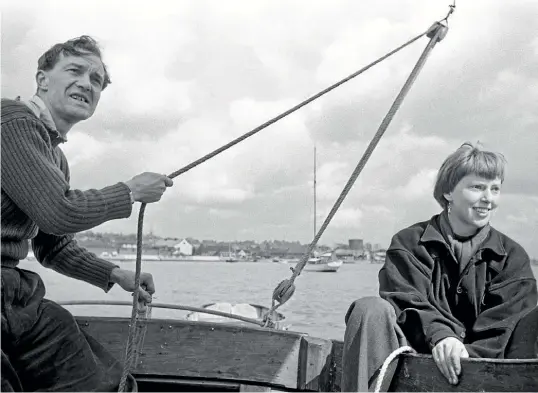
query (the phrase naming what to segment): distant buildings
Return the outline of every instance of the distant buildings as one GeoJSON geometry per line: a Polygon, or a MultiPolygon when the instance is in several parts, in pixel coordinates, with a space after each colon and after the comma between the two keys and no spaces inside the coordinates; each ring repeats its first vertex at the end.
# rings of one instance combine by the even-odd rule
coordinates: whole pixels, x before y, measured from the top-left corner
{"type": "Polygon", "coordinates": [[[176,251],[180,255],[190,256],[193,255],[193,246],[187,239],[183,239],[177,244],[174,247],[176,251]]]}
{"type": "MultiPolygon", "coordinates": [[[[286,259],[299,259],[306,253],[309,245],[294,241],[288,241],[270,240],[258,242],[250,240],[243,241],[225,242],[210,240],[199,241],[192,238],[159,237],[152,234],[143,236],[143,255],[148,256],[154,256],[158,258],[191,257],[210,257],[214,258],[233,257],[242,260],[251,260],[281,258],[286,259]]],[[[90,231],[76,234],[76,238],[80,245],[99,255],[106,253],[112,255],[119,256],[123,255],[130,256],[136,254],[137,242],[136,234],[95,233],[90,231]]],[[[354,238],[345,243],[340,243],[330,247],[319,245],[314,250],[314,254],[321,254],[329,251],[334,252],[337,257],[351,263],[357,260],[368,260],[372,257],[374,252],[382,250],[380,244],[365,243],[363,239],[354,238]]]]}
{"type": "Polygon", "coordinates": [[[364,250],[363,239],[348,239],[349,247],[351,250],[362,251],[364,250]]]}

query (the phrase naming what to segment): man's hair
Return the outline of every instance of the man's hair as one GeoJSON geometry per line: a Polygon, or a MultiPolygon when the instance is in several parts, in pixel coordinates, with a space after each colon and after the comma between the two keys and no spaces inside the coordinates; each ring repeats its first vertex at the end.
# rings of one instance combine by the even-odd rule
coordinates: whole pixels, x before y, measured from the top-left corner
{"type": "Polygon", "coordinates": [[[106,66],[102,60],[101,51],[96,40],[89,36],[84,35],[64,42],[56,44],[44,53],[38,60],[38,70],[47,71],[53,69],[56,64],[59,60],[61,55],[82,56],[86,55],[90,53],[98,57],[101,61],[103,65],[105,74],[102,89],[104,90],[111,81],[106,66]]]}
{"type": "Polygon", "coordinates": [[[473,174],[489,180],[493,180],[499,178],[503,183],[504,177],[506,160],[502,154],[490,151],[484,150],[479,143],[475,144],[466,142],[446,158],[439,170],[434,188],[433,196],[443,209],[448,208],[448,202],[444,196],[444,194],[452,192],[461,179],[468,175],[473,174]]]}

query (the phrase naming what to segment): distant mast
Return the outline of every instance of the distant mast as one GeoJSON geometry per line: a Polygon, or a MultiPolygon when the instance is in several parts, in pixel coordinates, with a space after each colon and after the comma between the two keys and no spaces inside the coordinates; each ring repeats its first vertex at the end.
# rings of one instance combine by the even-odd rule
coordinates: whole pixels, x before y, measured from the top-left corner
{"type": "Polygon", "coordinates": [[[317,214],[316,209],[316,202],[317,204],[316,197],[316,181],[317,183],[316,176],[316,147],[314,144],[314,178],[313,182],[314,200],[314,228],[313,226],[314,234],[314,239],[315,237],[317,232],[316,229],[316,218],[317,214]]]}

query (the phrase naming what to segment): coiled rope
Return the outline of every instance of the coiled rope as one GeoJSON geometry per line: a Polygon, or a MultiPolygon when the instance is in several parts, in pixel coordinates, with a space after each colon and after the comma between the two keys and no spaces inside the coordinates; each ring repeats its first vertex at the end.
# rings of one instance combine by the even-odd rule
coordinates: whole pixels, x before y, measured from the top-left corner
{"type": "MultiPolygon", "coordinates": [[[[436,21],[428,30],[413,38],[397,48],[352,74],[259,126],[208,154],[169,175],[172,179],[182,174],[239,143],[299,109],[355,77],[426,35],[431,36],[430,42],[396,100],[388,114],[383,121],[379,129],[360,162],[329,215],[323,224],[302,260],[294,271],[291,279],[281,282],[273,293],[272,307],[268,313],[265,326],[269,326],[271,313],[290,298],[295,290],[293,282],[300,273],[319,239],[358,176],[387,127],[425,61],[429,52],[438,40],[442,39],[441,31],[446,33],[446,27],[436,21]]],[[[146,204],[142,202],[139,213],[137,232],[137,247],[135,273],[135,289],[133,293],[132,310],[126,346],[124,365],[123,371],[118,391],[123,392],[131,366],[133,358],[133,345],[136,329],[137,316],[140,312],[139,310],[144,307],[139,300],[142,248],[143,226],[146,204]]]]}
{"type": "Polygon", "coordinates": [[[393,360],[399,356],[404,353],[417,353],[412,347],[408,346],[402,346],[393,351],[385,360],[382,366],[378,375],[374,392],[379,393],[381,390],[382,385],[388,369],[393,360]]]}

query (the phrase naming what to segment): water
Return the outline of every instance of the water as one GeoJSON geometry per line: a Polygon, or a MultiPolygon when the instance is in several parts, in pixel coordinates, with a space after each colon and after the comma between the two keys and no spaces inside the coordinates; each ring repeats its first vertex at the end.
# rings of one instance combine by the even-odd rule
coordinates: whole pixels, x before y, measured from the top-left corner
{"type": "MultiPolygon", "coordinates": [[[[272,292],[279,282],[291,276],[289,265],[271,262],[241,263],[206,262],[153,262],[143,262],[143,270],[152,273],[156,284],[155,302],[199,306],[212,302],[253,303],[270,307],[272,292]]],[[[286,323],[291,325],[291,330],[307,333],[318,337],[342,340],[345,329],[344,316],[349,306],[355,299],[366,296],[376,296],[378,292],[377,274],[382,265],[365,263],[344,264],[337,273],[303,272],[296,280],[296,291],[289,301],[278,309],[286,316],[286,323]]],[[[39,273],[46,285],[48,298],[56,301],[67,300],[131,300],[131,295],[116,286],[107,294],[95,287],[66,277],[45,268],[35,261],[22,261],[19,267],[39,273]]],[[[120,306],[103,306],[67,306],[75,315],[130,316],[130,307],[120,306]]],[[[154,308],[151,316],[155,318],[185,318],[186,312],[154,308]]],[[[120,267],[134,270],[134,262],[120,262],[120,267]]],[[[534,273],[538,277],[538,266],[533,266],[534,273]]]]}

